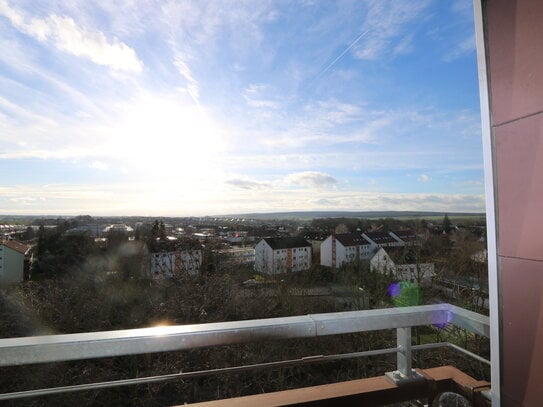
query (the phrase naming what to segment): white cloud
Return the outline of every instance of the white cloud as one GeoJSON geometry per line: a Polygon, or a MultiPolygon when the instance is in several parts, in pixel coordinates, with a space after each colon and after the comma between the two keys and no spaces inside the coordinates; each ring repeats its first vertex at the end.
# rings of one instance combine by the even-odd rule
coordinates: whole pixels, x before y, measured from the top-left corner
{"type": "Polygon", "coordinates": [[[407,54],[413,51],[414,50],[413,39],[413,35],[406,35],[397,43],[392,52],[396,55],[400,55],[407,54]]]}
{"type": "Polygon", "coordinates": [[[410,139],[419,144],[423,142],[439,147],[446,139],[460,135],[480,138],[480,122],[478,113],[471,111],[446,111],[424,106],[410,106],[386,110],[369,109],[364,103],[354,104],[333,99],[321,101],[317,101],[307,105],[293,114],[286,110],[268,111],[269,117],[246,117],[238,133],[245,136],[251,143],[245,142],[241,147],[258,143],[282,152],[288,149],[289,153],[298,149],[328,148],[336,151],[350,144],[359,148],[367,145],[385,152],[397,151],[398,147],[397,140],[402,140],[402,150],[410,146],[410,139]]]}
{"type": "Polygon", "coordinates": [[[0,55],[0,60],[8,66],[10,70],[22,73],[26,76],[32,76],[42,84],[38,87],[30,83],[23,83],[21,79],[15,80],[6,76],[0,77],[0,85],[5,95],[16,95],[21,99],[25,98],[31,101],[42,110],[42,116],[50,118],[55,115],[59,107],[50,102],[52,96],[61,93],[61,103],[69,104],[74,107],[78,106],[81,110],[75,114],[79,117],[83,115],[98,116],[103,113],[94,101],[86,94],[69,83],[63,75],[51,72],[39,65],[39,58],[34,50],[20,41],[0,38],[0,49],[4,50],[0,55]],[[43,99],[47,99],[49,103],[40,103],[43,99]]]}
{"type": "Polygon", "coordinates": [[[466,56],[476,51],[476,47],[474,34],[461,41],[448,52],[442,59],[446,62],[451,62],[466,56]]]}
{"type": "MultiPolygon", "coordinates": [[[[356,142],[360,144],[365,143],[374,143],[378,132],[391,123],[390,113],[366,111],[361,105],[345,103],[335,99],[319,101],[305,105],[300,112],[291,116],[288,112],[281,110],[271,113],[267,121],[269,123],[265,130],[258,130],[262,132],[261,142],[265,145],[283,149],[293,149],[317,145],[322,146],[356,142]]],[[[262,128],[261,122],[255,127],[262,128]]]]}
{"type": "Polygon", "coordinates": [[[86,58],[97,64],[107,66],[112,69],[119,71],[140,72],[144,64],[138,59],[135,50],[116,38],[108,40],[103,32],[86,30],[78,26],[72,17],[51,14],[45,18],[28,18],[23,12],[11,7],[6,0],[0,0],[0,14],[8,18],[14,27],[41,42],[49,43],[59,50],[75,56],[86,58]]]}
{"type": "Polygon", "coordinates": [[[356,104],[345,103],[335,99],[330,99],[332,100],[320,101],[313,105],[306,106],[305,110],[309,112],[312,116],[323,124],[333,125],[350,123],[356,121],[362,121],[361,116],[365,113],[361,106],[356,104]]]}
{"type": "Polygon", "coordinates": [[[199,104],[199,100],[200,94],[199,89],[199,85],[197,81],[194,77],[189,67],[179,56],[174,59],[174,64],[181,76],[186,80],[187,84],[187,90],[189,94],[195,102],[195,103],[199,104]]]}
{"type": "Polygon", "coordinates": [[[331,193],[325,197],[321,197],[311,201],[318,205],[320,209],[341,210],[355,210],[366,211],[377,210],[416,211],[430,211],[483,212],[485,207],[483,194],[476,194],[472,195],[464,194],[433,194],[411,193],[390,193],[368,192],[366,193],[354,192],[348,193],[331,193]]]}
{"type": "Polygon", "coordinates": [[[0,96],[0,111],[5,110],[11,118],[17,118],[17,119],[49,126],[54,126],[56,125],[55,121],[48,117],[34,113],[0,96]]]}
{"type": "Polygon", "coordinates": [[[484,184],[484,182],[480,180],[469,180],[458,183],[457,185],[465,186],[469,186],[482,187],[484,184]]]}
{"type": "Polygon", "coordinates": [[[334,185],[338,183],[338,180],[332,176],[328,174],[320,172],[308,171],[303,172],[295,173],[286,176],[284,180],[287,184],[294,185],[302,186],[319,188],[320,187],[326,187],[334,185]]]}
{"type": "Polygon", "coordinates": [[[330,175],[322,172],[308,171],[292,173],[282,178],[278,178],[272,182],[265,182],[254,180],[247,178],[232,178],[225,181],[227,185],[240,189],[245,190],[266,189],[271,191],[271,189],[279,191],[283,188],[288,188],[292,186],[297,186],[313,188],[320,188],[332,186],[338,183],[337,179],[330,175]]]}
{"type": "Polygon", "coordinates": [[[208,214],[212,211],[224,205],[223,198],[217,194],[218,186],[196,179],[190,184],[176,182],[176,188],[171,188],[172,181],[163,182],[157,179],[152,182],[144,183],[140,182],[134,183],[125,182],[106,184],[82,184],[60,183],[44,185],[8,185],[0,186],[0,213],[38,214],[80,214],[82,209],[92,215],[133,215],[138,214],[177,215],[181,214],[190,215],[196,214],[201,215],[208,214]],[[202,200],[210,202],[209,207],[202,204],[202,200]],[[32,201],[27,197],[41,197],[32,201]],[[24,208],[19,204],[24,200],[26,204],[24,208]]]}
{"type": "Polygon", "coordinates": [[[256,95],[261,93],[264,92],[270,88],[267,85],[259,83],[249,85],[245,90],[245,93],[249,95],[256,95]]]}
{"type": "Polygon", "coordinates": [[[261,30],[262,25],[268,22],[273,14],[274,4],[270,0],[252,1],[235,1],[221,2],[201,0],[193,2],[165,1],[151,7],[151,12],[154,13],[151,24],[155,24],[155,28],[165,34],[171,42],[179,45],[183,52],[190,56],[211,54],[217,51],[217,47],[229,47],[232,52],[247,55],[260,46],[263,38],[261,30]]]}
{"type": "Polygon", "coordinates": [[[482,163],[477,150],[471,154],[465,154],[463,162],[459,162],[449,149],[436,148],[409,150],[401,148],[389,151],[362,151],[358,154],[342,151],[331,151],[324,153],[299,152],[262,154],[261,153],[242,155],[231,154],[224,156],[222,161],[225,167],[232,168],[245,173],[256,170],[304,171],[308,168],[318,168],[325,171],[338,170],[350,170],[354,168],[358,171],[409,170],[424,171],[429,168],[446,171],[464,171],[469,170],[482,171],[482,163]]]}
{"type": "Polygon", "coordinates": [[[334,204],[334,202],[328,199],[320,198],[321,199],[314,200],[313,203],[318,205],[327,206],[333,206],[334,204]]]}
{"type": "Polygon", "coordinates": [[[280,211],[326,210],[365,211],[385,210],[404,211],[432,211],[455,212],[484,212],[485,208],[484,194],[434,194],[412,193],[397,193],[328,191],[300,189],[275,189],[271,191],[260,191],[256,197],[253,191],[240,191],[228,197],[228,202],[222,202],[229,207],[219,208],[219,213],[275,212],[280,211]]]}
{"type": "Polygon", "coordinates": [[[271,184],[262,182],[254,181],[246,179],[234,178],[236,179],[232,179],[225,181],[228,185],[246,190],[260,189],[265,188],[269,188],[271,184]]]}
{"type": "Polygon", "coordinates": [[[411,48],[411,36],[407,35],[408,25],[412,22],[419,18],[421,13],[429,6],[430,1],[424,0],[414,2],[410,2],[391,0],[371,0],[366,2],[368,9],[366,17],[362,28],[369,31],[354,48],[354,56],[360,59],[373,60],[380,58],[392,48],[397,53],[407,53],[411,48]]]}
{"type": "Polygon", "coordinates": [[[89,168],[95,169],[103,171],[109,169],[109,166],[105,163],[101,161],[93,161],[89,166],[89,168]]]}
{"type": "Polygon", "coordinates": [[[462,14],[471,19],[473,18],[473,4],[472,0],[454,0],[451,5],[451,8],[454,12],[462,14]]]}
{"type": "Polygon", "coordinates": [[[431,181],[431,177],[429,175],[425,174],[421,174],[418,178],[419,181],[425,183],[427,183],[431,181]]]}
{"type": "Polygon", "coordinates": [[[12,203],[28,206],[26,205],[31,205],[37,202],[37,201],[41,201],[40,202],[44,200],[43,198],[39,198],[28,196],[29,197],[22,196],[20,197],[9,198],[9,202],[14,202],[12,203]]]}
{"type": "Polygon", "coordinates": [[[467,192],[483,192],[484,190],[484,182],[480,180],[466,180],[464,181],[459,181],[453,182],[452,181],[451,186],[460,191],[467,192]]]}
{"type": "Polygon", "coordinates": [[[268,189],[264,188],[259,189],[257,195],[253,189],[234,188],[224,185],[206,183],[196,180],[191,187],[177,183],[177,188],[171,188],[171,183],[163,182],[128,184],[90,184],[16,185],[0,186],[0,213],[13,214],[79,214],[82,208],[89,208],[88,202],[93,202],[90,215],[185,215],[194,216],[227,213],[268,212],[324,209],[365,211],[372,210],[404,210],[463,212],[483,212],[485,207],[484,194],[447,194],[391,193],[281,188],[268,189]],[[29,197],[41,197],[37,200],[27,199],[29,197]],[[20,206],[21,201],[25,201],[25,207],[20,206]],[[202,198],[206,204],[202,206],[202,198]]]}
{"type": "Polygon", "coordinates": [[[279,103],[275,102],[271,100],[259,99],[252,99],[246,96],[244,96],[248,106],[256,108],[261,108],[276,109],[279,107],[279,103]]]}
{"type": "Polygon", "coordinates": [[[252,84],[246,88],[243,92],[243,96],[248,106],[256,108],[277,109],[282,105],[279,102],[265,97],[265,94],[270,92],[271,90],[269,86],[262,84],[252,84]]]}

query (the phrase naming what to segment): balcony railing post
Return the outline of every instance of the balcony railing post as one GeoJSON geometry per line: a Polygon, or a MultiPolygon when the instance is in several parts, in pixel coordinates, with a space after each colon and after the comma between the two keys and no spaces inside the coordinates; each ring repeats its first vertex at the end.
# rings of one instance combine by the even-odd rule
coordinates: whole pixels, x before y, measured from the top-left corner
{"type": "Polygon", "coordinates": [[[397,331],[397,370],[393,372],[387,372],[385,375],[392,381],[398,385],[415,381],[423,380],[423,377],[414,370],[413,371],[412,364],[411,327],[401,327],[396,329],[397,331]]]}
{"type": "Polygon", "coordinates": [[[397,345],[399,349],[397,353],[397,370],[404,378],[408,379],[412,377],[412,363],[411,340],[411,326],[406,328],[397,328],[397,345]]]}

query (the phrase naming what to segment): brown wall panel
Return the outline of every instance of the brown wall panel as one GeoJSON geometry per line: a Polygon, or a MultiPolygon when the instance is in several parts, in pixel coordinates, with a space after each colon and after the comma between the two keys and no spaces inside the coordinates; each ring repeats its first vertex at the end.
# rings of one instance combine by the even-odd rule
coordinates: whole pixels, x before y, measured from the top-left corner
{"type": "Polygon", "coordinates": [[[543,262],[508,258],[500,258],[500,265],[502,278],[504,307],[502,312],[503,330],[502,344],[503,356],[502,361],[504,368],[502,374],[504,384],[502,390],[504,406],[511,406],[540,407],[543,403],[543,386],[539,379],[543,377],[543,345],[541,341],[543,337],[543,300],[541,296],[543,289],[543,262]]]}
{"type": "Polygon", "coordinates": [[[499,124],[542,111],[543,99],[543,0],[487,0],[486,4],[488,57],[489,61],[492,121],[494,125],[499,124]]]}
{"type": "Polygon", "coordinates": [[[498,196],[497,194],[499,234],[498,254],[504,256],[543,260],[543,113],[499,126],[494,130],[495,141],[498,196]]]}
{"type": "Polygon", "coordinates": [[[543,0],[484,0],[485,43],[486,47],[494,154],[498,245],[501,311],[501,395],[502,407],[543,407],[543,159],[543,71],[543,0]]]}

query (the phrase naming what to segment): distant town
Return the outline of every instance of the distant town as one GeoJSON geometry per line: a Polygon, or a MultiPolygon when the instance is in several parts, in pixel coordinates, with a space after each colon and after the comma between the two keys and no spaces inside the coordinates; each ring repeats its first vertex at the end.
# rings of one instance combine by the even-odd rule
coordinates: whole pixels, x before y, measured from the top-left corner
{"type": "Polygon", "coordinates": [[[56,253],[61,252],[66,256],[84,257],[89,253],[98,253],[100,271],[94,267],[95,279],[121,275],[125,279],[143,278],[154,280],[164,280],[197,275],[204,273],[236,273],[243,269],[249,278],[243,283],[247,286],[262,284],[287,274],[339,269],[351,264],[387,275],[398,281],[405,281],[423,286],[439,286],[451,296],[454,287],[487,290],[484,279],[455,270],[445,254],[447,248],[457,258],[461,248],[466,261],[486,263],[484,217],[478,214],[456,214],[451,218],[447,214],[421,213],[414,217],[412,212],[385,218],[340,217],[332,218],[309,218],[295,214],[281,213],[282,219],[261,219],[240,217],[158,218],[94,218],[90,216],[78,216],[70,218],[11,218],[10,223],[0,224],[2,259],[0,263],[0,285],[4,286],[37,278],[67,273],[66,268],[82,266],[77,262],[67,261],[56,253]]]}

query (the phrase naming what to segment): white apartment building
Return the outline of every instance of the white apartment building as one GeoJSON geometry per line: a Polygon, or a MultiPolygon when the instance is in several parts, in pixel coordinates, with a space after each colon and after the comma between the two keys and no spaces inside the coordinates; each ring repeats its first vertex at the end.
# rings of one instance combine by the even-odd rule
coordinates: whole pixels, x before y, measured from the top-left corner
{"type": "Polygon", "coordinates": [[[203,258],[202,250],[198,249],[193,249],[189,250],[182,250],[154,252],[149,253],[149,262],[148,273],[150,278],[155,279],[161,279],[172,278],[178,275],[184,274],[191,275],[196,275],[199,273],[203,258]]]}
{"type": "Polygon", "coordinates": [[[31,247],[14,240],[2,240],[0,243],[0,286],[22,282],[23,281],[29,279],[30,265],[32,260],[31,247]]]}
{"type": "Polygon", "coordinates": [[[219,249],[213,251],[214,264],[217,271],[229,271],[236,267],[245,266],[254,266],[255,260],[255,249],[252,247],[234,247],[236,248],[219,249]]]}
{"type": "Polygon", "coordinates": [[[154,279],[160,279],[173,278],[175,274],[175,270],[176,258],[175,252],[154,252],[149,254],[149,276],[154,279]]]}
{"type": "Polygon", "coordinates": [[[264,274],[279,274],[289,272],[298,272],[308,270],[311,265],[311,244],[302,238],[284,237],[286,238],[264,238],[257,243],[255,247],[255,271],[264,274]]]}
{"type": "Polygon", "coordinates": [[[391,248],[387,251],[380,247],[370,259],[370,270],[379,272],[385,274],[389,274],[399,281],[405,281],[415,283],[422,285],[429,284],[436,274],[434,263],[427,263],[417,262],[402,253],[403,249],[397,249],[391,248]]]}
{"type": "Polygon", "coordinates": [[[342,264],[354,261],[368,259],[371,255],[376,245],[373,244],[360,233],[345,233],[343,234],[335,234],[331,235],[322,242],[320,248],[320,253],[321,265],[335,268],[336,267],[340,267],[342,264]]]}
{"type": "Polygon", "coordinates": [[[375,251],[369,262],[371,271],[375,271],[384,274],[394,274],[396,271],[396,265],[392,259],[384,249],[381,247],[375,251]]]}

